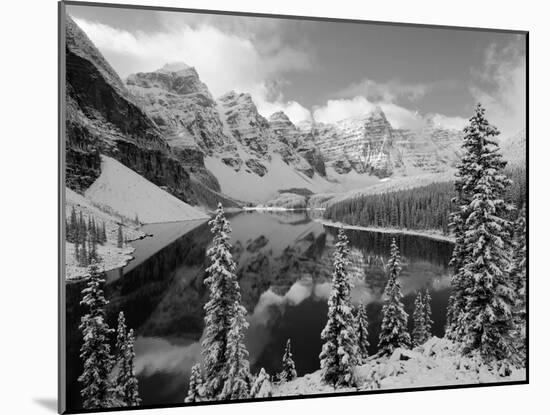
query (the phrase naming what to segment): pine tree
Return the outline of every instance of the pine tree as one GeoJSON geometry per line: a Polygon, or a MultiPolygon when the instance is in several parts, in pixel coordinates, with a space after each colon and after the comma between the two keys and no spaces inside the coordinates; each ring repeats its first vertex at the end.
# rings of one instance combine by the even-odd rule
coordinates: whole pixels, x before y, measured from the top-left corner
{"type": "Polygon", "coordinates": [[[427,339],[426,340],[432,337],[433,333],[432,332],[432,328],[434,323],[432,319],[432,315],[431,302],[432,299],[428,288],[426,288],[425,291],[424,298],[423,296],[424,301],[425,319],[424,317],[425,323],[425,327],[427,339]]]}
{"type": "Polygon", "coordinates": [[[89,265],[89,255],[86,242],[86,238],[81,241],[81,246],[79,252],[79,264],[81,267],[85,267],[89,265]]]}
{"type": "Polygon", "coordinates": [[[73,204],[71,211],[70,220],[69,225],[67,229],[67,238],[69,242],[75,242],[77,239],[77,217],[75,207],[73,204]]]}
{"type": "Polygon", "coordinates": [[[127,406],[139,406],[141,403],[141,399],[139,396],[138,380],[135,374],[135,368],[134,364],[135,356],[134,346],[135,338],[133,329],[130,329],[127,336],[126,345],[125,363],[124,365],[125,371],[124,382],[119,386],[122,386],[124,401],[127,406]]]}
{"type": "Polygon", "coordinates": [[[388,280],[384,293],[385,300],[382,310],[383,318],[381,328],[379,335],[379,342],[378,346],[380,354],[391,354],[397,348],[402,347],[407,348],[410,344],[410,336],[407,330],[407,324],[408,316],[404,309],[400,284],[398,278],[401,270],[400,261],[400,254],[394,237],[392,241],[390,258],[388,262],[389,273],[388,280]]]}
{"type": "Polygon", "coordinates": [[[270,377],[266,372],[264,368],[261,369],[253,384],[251,388],[250,395],[251,398],[267,398],[272,396],[272,387],[270,377]]]}
{"type": "Polygon", "coordinates": [[[248,357],[248,352],[244,344],[244,332],[248,325],[245,318],[246,311],[242,305],[235,303],[234,307],[238,310],[232,321],[227,341],[227,345],[225,359],[227,363],[227,376],[219,399],[225,400],[234,399],[245,399],[249,397],[249,381],[250,375],[248,357]]]}
{"type": "Polygon", "coordinates": [[[98,260],[97,249],[97,247],[96,242],[92,236],[93,235],[90,235],[89,242],[88,247],[89,245],[88,259],[88,263],[92,263],[98,260]]]}
{"type": "Polygon", "coordinates": [[[321,338],[324,342],[320,356],[321,377],[324,382],[336,386],[351,386],[355,383],[354,374],[354,368],[358,361],[358,352],[357,339],[351,301],[351,284],[347,269],[349,262],[349,252],[348,241],[343,228],[339,228],[338,239],[334,256],[334,269],[332,279],[332,288],[328,303],[328,317],[326,325],[321,334],[321,338]]]}
{"type": "Polygon", "coordinates": [[[117,246],[118,248],[122,248],[124,243],[124,239],[123,235],[122,226],[120,223],[118,227],[117,242],[117,246]]]}
{"type": "Polygon", "coordinates": [[[297,373],[296,371],[295,364],[292,358],[291,346],[291,342],[290,337],[287,341],[282,361],[282,370],[279,375],[279,379],[283,382],[287,381],[291,381],[297,377],[297,373]]]}
{"type": "Polygon", "coordinates": [[[191,374],[189,384],[188,392],[184,402],[189,403],[200,402],[203,400],[202,391],[203,382],[201,373],[200,364],[196,363],[191,370],[191,374]]]}
{"type": "Polygon", "coordinates": [[[137,406],[141,403],[141,399],[139,398],[138,383],[137,379],[135,375],[134,364],[135,355],[134,348],[134,333],[132,329],[127,331],[124,314],[122,311],[119,313],[118,322],[116,344],[116,357],[115,359],[118,370],[116,381],[117,398],[119,406],[137,406]]]}
{"type": "Polygon", "coordinates": [[[427,339],[427,335],[425,317],[426,317],[425,304],[421,292],[418,292],[415,301],[415,307],[413,315],[414,326],[413,331],[413,345],[416,346],[422,345],[427,339]]]}
{"type": "Polygon", "coordinates": [[[102,286],[104,282],[103,274],[98,271],[97,265],[92,265],[87,285],[82,291],[83,297],[81,304],[87,307],[88,311],[81,319],[80,330],[83,336],[83,342],[80,356],[83,362],[83,372],[78,380],[82,385],[81,394],[84,409],[103,408],[111,407],[114,402],[114,389],[110,379],[110,375],[113,365],[113,359],[110,352],[109,337],[113,330],[109,328],[105,320],[105,307],[108,303],[104,296],[102,286]]]}
{"type": "Polygon", "coordinates": [[[101,233],[102,237],[102,242],[103,244],[107,242],[106,228],[105,223],[103,220],[101,233]]]}
{"type": "Polygon", "coordinates": [[[125,320],[124,312],[120,311],[118,316],[117,333],[115,348],[116,352],[115,359],[116,364],[118,367],[117,385],[120,386],[124,383],[123,379],[128,369],[125,366],[126,349],[127,341],[127,328],[125,320]]]}
{"type": "Polygon", "coordinates": [[[358,345],[360,363],[365,363],[367,359],[369,354],[368,349],[370,345],[368,338],[368,323],[366,309],[363,304],[359,304],[356,315],[356,330],[358,345]]]}
{"type": "Polygon", "coordinates": [[[503,171],[506,164],[499,152],[498,145],[494,139],[500,132],[485,119],[485,110],[479,105],[464,132],[464,153],[459,168],[457,186],[462,193],[461,220],[462,230],[460,236],[462,245],[459,259],[454,263],[455,273],[452,280],[455,298],[455,339],[460,339],[464,346],[463,351],[479,350],[485,361],[499,360],[509,357],[513,352],[511,345],[511,334],[514,329],[512,310],[515,299],[515,294],[508,274],[509,266],[508,254],[511,243],[511,225],[506,217],[511,208],[503,199],[504,193],[511,183],[503,171]]]}
{"type": "Polygon", "coordinates": [[[241,359],[241,352],[239,339],[244,338],[244,331],[248,325],[244,317],[246,312],[241,305],[241,297],[240,290],[236,275],[236,266],[231,254],[230,237],[231,229],[225,217],[221,202],[217,207],[216,215],[209,223],[211,231],[214,236],[212,246],[208,249],[207,254],[210,260],[210,265],[206,270],[205,284],[209,290],[209,298],[204,307],[205,313],[205,325],[204,338],[202,342],[202,352],[204,359],[205,387],[208,399],[216,399],[220,394],[229,376],[230,369],[228,355],[235,359],[241,359]],[[231,339],[233,350],[229,350],[229,343],[231,339]],[[241,330],[241,333],[235,333],[234,330],[241,330]]]}

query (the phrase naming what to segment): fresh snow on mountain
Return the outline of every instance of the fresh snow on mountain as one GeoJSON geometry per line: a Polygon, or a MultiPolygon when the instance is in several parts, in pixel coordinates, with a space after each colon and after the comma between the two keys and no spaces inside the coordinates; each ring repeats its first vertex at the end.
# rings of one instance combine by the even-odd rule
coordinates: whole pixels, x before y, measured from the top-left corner
{"type": "Polygon", "coordinates": [[[310,190],[315,193],[318,192],[328,191],[335,185],[316,174],[311,178],[293,169],[286,164],[278,154],[274,154],[270,161],[263,161],[267,171],[262,177],[250,170],[236,171],[231,167],[222,162],[219,158],[213,157],[209,157],[205,158],[205,167],[215,175],[220,183],[222,192],[231,196],[237,199],[255,203],[265,202],[278,196],[280,190],[292,188],[305,188],[310,190]]]}
{"type": "Polygon", "coordinates": [[[206,214],[198,209],[178,199],[112,158],[102,155],[101,175],[85,192],[85,196],[96,204],[107,208],[127,218],[133,219],[137,217],[141,223],[152,223],[180,221],[209,218],[206,214]]]}

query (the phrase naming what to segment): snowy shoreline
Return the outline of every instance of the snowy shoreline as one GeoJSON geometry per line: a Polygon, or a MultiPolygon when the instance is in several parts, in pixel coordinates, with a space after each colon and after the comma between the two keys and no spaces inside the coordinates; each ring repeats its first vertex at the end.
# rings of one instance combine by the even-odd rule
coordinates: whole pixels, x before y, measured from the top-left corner
{"type": "Polygon", "coordinates": [[[326,209],[324,208],[289,208],[273,206],[257,206],[255,207],[244,207],[243,206],[242,211],[323,211],[326,209]]]}
{"type": "Polygon", "coordinates": [[[425,231],[404,229],[400,228],[386,228],[367,226],[351,225],[340,222],[336,222],[323,219],[314,219],[318,222],[325,226],[338,228],[342,227],[345,229],[392,234],[402,234],[422,237],[445,242],[453,243],[456,241],[453,237],[444,235],[440,232],[435,230],[431,231],[425,231]]]}

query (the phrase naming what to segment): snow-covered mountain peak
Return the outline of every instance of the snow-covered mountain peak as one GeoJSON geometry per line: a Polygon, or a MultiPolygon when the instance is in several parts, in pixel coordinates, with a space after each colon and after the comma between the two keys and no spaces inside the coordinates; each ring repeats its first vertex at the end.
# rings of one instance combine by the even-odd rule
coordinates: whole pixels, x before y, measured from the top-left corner
{"type": "Polygon", "coordinates": [[[163,67],[156,71],[159,72],[178,72],[187,70],[191,68],[193,68],[192,67],[181,61],[177,61],[177,62],[166,63],[163,67]]]}

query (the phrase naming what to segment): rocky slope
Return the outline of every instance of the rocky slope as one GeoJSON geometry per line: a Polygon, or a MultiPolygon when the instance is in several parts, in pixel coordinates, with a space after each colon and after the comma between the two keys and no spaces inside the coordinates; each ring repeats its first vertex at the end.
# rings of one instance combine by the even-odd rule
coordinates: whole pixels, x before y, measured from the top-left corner
{"type": "Polygon", "coordinates": [[[66,26],[66,48],[67,82],[66,97],[67,103],[66,120],[66,183],[68,187],[79,192],[85,191],[101,174],[101,154],[112,157],[156,185],[166,190],[181,200],[194,205],[198,204],[213,206],[219,199],[229,206],[237,204],[220,193],[219,185],[215,179],[204,167],[202,154],[199,150],[182,151],[176,146],[172,146],[165,136],[166,132],[160,129],[85,34],[68,16],[66,26]]]}
{"type": "Polygon", "coordinates": [[[522,130],[512,136],[508,138],[503,141],[502,146],[502,153],[505,159],[508,160],[511,165],[520,165],[525,166],[527,154],[527,150],[526,131],[522,130]]]}
{"type": "Polygon", "coordinates": [[[335,124],[315,124],[310,128],[313,139],[327,162],[338,174],[346,174],[353,170],[358,173],[373,175],[383,178],[393,175],[412,175],[447,171],[458,160],[461,134],[458,130],[448,130],[435,126],[430,119],[426,120],[426,127],[419,130],[396,129],[390,124],[381,108],[377,108],[365,117],[342,120],[335,124]]]}

